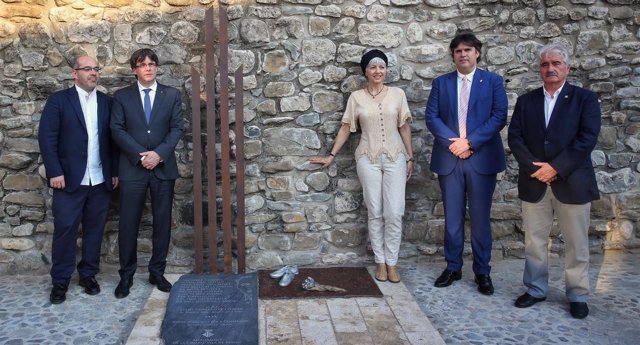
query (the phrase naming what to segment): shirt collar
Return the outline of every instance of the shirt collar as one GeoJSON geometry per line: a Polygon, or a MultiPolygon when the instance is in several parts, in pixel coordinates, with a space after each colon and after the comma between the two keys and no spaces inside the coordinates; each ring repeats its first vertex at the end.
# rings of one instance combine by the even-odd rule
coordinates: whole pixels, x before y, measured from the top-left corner
{"type": "Polygon", "coordinates": [[[88,98],[96,93],[96,89],[95,88],[90,92],[88,92],[83,89],[76,84],[75,87],[78,94],[86,98],[88,98]]]}
{"type": "Polygon", "coordinates": [[[557,97],[559,95],[563,88],[566,82],[567,81],[565,81],[558,90],[555,91],[553,95],[548,92],[544,86],[543,87],[543,92],[545,96],[545,97],[553,99],[557,97]]]}
{"type": "Polygon", "coordinates": [[[157,81],[153,81],[155,82],[149,87],[145,87],[139,82],[137,82],[138,88],[139,88],[139,92],[144,92],[142,91],[146,89],[150,89],[154,92],[156,91],[157,87],[157,81]]]}
{"type": "Polygon", "coordinates": [[[472,80],[476,70],[476,68],[474,68],[474,70],[468,74],[466,75],[463,74],[458,71],[457,72],[458,79],[461,80],[465,77],[470,81],[472,80]]]}

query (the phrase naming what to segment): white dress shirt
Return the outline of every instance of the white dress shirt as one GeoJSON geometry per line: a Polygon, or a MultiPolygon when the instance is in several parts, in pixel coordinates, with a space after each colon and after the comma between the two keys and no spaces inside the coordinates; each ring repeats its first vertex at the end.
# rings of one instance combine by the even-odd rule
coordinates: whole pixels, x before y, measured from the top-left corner
{"type": "Polygon", "coordinates": [[[473,79],[476,70],[474,67],[474,70],[470,73],[466,75],[463,74],[458,71],[457,74],[457,96],[458,94],[457,101],[457,109],[460,109],[460,96],[463,80],[466,77],[468,81],[469,85],[469,89],[470,91],[473,79]]]}
{"type": "Polygon", "coordinates": [[[545,98],[545,127],[547,127],[549,123],[551,114],[552,114],[554,108],[558,97],[564,85],[564,82],[561,87],[556,91],[555,91],[553,95],[547,92],[546,88],[543,87],[543,91],[545,98]]]}
{"type": "Polygon", "coordinates": [[[82,109],[88,137],[87,152],[87,164],[84,176],[81,182],[81,185],[97,185],[105,181],[102,171],[102,164],[100,159],[98,125],[97,107],[97,94],[95,89],[88,93],[84,90],[76,85],[76,89],[78,93],[79,99],[82,109]]]}
{"type": "MultiPolygon", "coordinates": [[[[146,87],[139,83],[138,81],[137,83],[139,90],[139,94],[141,98],[141,101],[143,105],[143,110],[147,110],[144,107],[145,90],[147,89],[151,89],[151,91],[149,91],[150,102],[152,109],[153,107],[154,101],[157,88],[157,81],[153,81],[155,82],[149,87],[146,87]]],[[[139,160],[144,160],[145,156],[144,156],[139,160]]],[[[151,119],[148,120],[151,121],[151,119]]]]}
{"type": "Polygon", "coordinates": [[[143,90],[150,89],[152,90],[149,93],[150,101],[152,108],[153,106],[157,88],[157,81],[154,81],[153,85],[149,87],[145,87],[141,84],[138,81],[137,83],[139,90],[139,92],[143,106],[144,108],[144,103],[145,91],[143,90]]]}

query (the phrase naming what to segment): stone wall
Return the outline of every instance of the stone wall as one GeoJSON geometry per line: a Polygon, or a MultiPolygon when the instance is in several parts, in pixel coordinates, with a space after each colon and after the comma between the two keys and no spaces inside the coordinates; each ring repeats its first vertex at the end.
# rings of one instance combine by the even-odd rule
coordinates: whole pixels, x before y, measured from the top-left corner
{"type": "MultiPolygon", "coordinates": [[[[333,265],[367,261],[366,214],[352,156],[358,137],[354,135],[330,168],[322,170],[307,163],[308,157],[329,152],[349,93],[363,83],[358,61],[365,48],[376,47],[388,52],[390,63],[387,83],[404,88],[415,120],[412,124],[416,167],[408,188],[402,256],[421,255],[442,258],[443,212],[437,180],[427,167],[433,138],[424,124],[424,108],[433,78],[454,68],[448,50],[448,43],[458,30],[473,30],[485,44],[481,66],[504,76],[511,108],[519,95],[540,85],[536,64],[536,48],[549,41],[566,43],[574,57],[570,81],[600,94],[604,125],[593,158],[602,199],[593,204],[591,235],[593,251],[639,246],[640,191],[637,182],[640,164],[640,6],[637,0],[257,0],[251,1],[227,0],[230,23],[231,71],[242,63],[244,76],[244,116],[246,148],[246,205],[247,263],[250,269],[287,263],[333,265]]],[[[139,47],[155,48],[161,60],[159,81],[183,90],[187,128],[177,150],[180,171],[173,214],[174,230],[169,259],[172,271],[189,271],[193,265],[191,140],[190,129],[190,67],[204,70],[203,23],[205,9],[220,4],[205,0],[0,0],[0,274],[48,271],[52,233],[51,192],[45,187],[44,172],[37,141],[38,121],[48,94],[72,85],[67,60],[83,52],[97,57],[104,69],[100,89],[109,93],[134,81],[126,59],[139,47]]],[[[492,214],[495,240],[494,258],[523,255],[523,241],[516,187],[516,163],[507,148],[508,170],[500,175],[492,214]]],[[[103,244],[103,262],[117,263],[117,198],[116,194],[103,244]]],[[[143,217],[139,247],[142,266],[150,255],[150,216],[147,209],[143,217]]],[[[555,230],[551,250],[562,252],[562,240],[555,230]]]]}

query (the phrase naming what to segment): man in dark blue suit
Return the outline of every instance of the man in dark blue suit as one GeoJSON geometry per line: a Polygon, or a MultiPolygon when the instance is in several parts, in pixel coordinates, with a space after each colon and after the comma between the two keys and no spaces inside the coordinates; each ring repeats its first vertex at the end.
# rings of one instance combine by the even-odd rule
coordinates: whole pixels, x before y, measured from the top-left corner
{"type": "Polygon", "coordinates": [[[589,291],[589,253],[588,232],[590,224],[590,201],[600,198],[590,154],[597,143],[601,122],[601,113],[598,99],[595,93],[570,84],[566,81],[570,68],[570,58],[567,49],[563,45],[551,43],[541,48],[539,55],[540,63],[540,73],[544,86],[519,97],[515,106],[508,132],[509,146],[519,165],[518,187],[519,197],[522,201],[523,226],[525,234],[525,267],[523,281],[529,290],[515,301],[515,307],[525,308],[545,300],[548,292],[548,266],[547,243],[555,215],[562,235],[565,248],[565,274],[566,296],[570,303],[570,313],[574,318],[583,319],[589,314],[587,303],[589,291]]]}
{"type": "Polygon", "coordinates": [[[137,240],[141,217],[145,204],[147,191],[150,191],[153,221],[152,256],[148,264],[149,282],[157,286],[160,291],[169,292],[172,286],[164,276],[170,240],[172,206],[175,180],[179,175],[174,151],[182,135],[183,127],[182,101],[180,91],[174,88],[157,83],[158,57],[152,49],[139,49],[133,53],[130,59],[130,66],[138,81],[131,85],[115,92],[111,121],[111,129],[113,138],[121,150],[119,169],[121,187],[120,200],[119,245],[120,275],[121,279],[114,293],[118,299],[128,296],[137,266],[137,240]]]}
{"type": "Polygon", "coordinates": [[[490,214],[493,193],[496,185],[497,173],[505,170],[504,149],[499,131],[506,125],[508,104],[502,78],[498,75],[476,68],[481,56],[482,43],[471,33],[460,33],[450,42],[450,51],[457,70],[439,77],[433,81],[425,115],[427,126],[434,136],[430,169],[437,174],[443,198],[445,217],[444,251],[447,267],[434,283],[435,287],[445,287],[460,279],[463,261],[465,212],[468,201],[471,224],[471,242],[473,253],[473,269],[479,292],[488,295],[493,294],[494,288],[490,277],[492,241],[490,214]]]}
{"type": "Polygon", "coordinates": [[[87,294],[94,295],[100,293],[100,288],[94,276],[99,272],[100,251],[104,228],[106,223],[111,191],[118,185],[117,168],[117,149],[112,149],[109,124],[112,101],[110,97],[96,90],[100,69],[93,57],[81,56],[74,61],[71,74],[75,82],[74,87],[51,94],[48,99],[43,110],[39,125],[39,144],[46,171],[49,186],[53,189],[53,204],[54,230],[51,256],[52,260],[51,276],[53,285],[50,296],[51,303],[56,304],[64,302],[70,278],[74,270],[76,259],[76,239],[79,225],[82,221],[82,258],[77,267],[80,279],[79,283],[87,294]]]}

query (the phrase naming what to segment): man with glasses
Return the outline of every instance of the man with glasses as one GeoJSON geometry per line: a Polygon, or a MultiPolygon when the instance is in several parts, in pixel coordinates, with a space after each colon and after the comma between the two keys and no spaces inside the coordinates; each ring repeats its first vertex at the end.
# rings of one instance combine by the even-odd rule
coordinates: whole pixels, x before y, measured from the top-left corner
{"type": "Polygon", "coordinates": [[[82,248],[81,259],[77,266],[79,277],[79,283],[90,296],[100,293],[100,287],[94,276],[99,272],[100,252],[104,228],[107,218],[111,191],[118,186],[117,149],[112,147],[109,127],[112,99],[104,93],[96,90],[100,69],[95,59],[88,56],[81,56],[74,60],[71,75],[75,83],[72,87],[50,95],[43,109],[39,125],[39,146],[45,167],[48,184],[53,190],[52,212],[54,219],[54,230],[51,255],[52,261],[51,273],[53,287],[50,296],[51,303],[59,304],[65,301],[69,282],[76,262],[76,239],[80,222],[82,222],[82,248]]]}
{"type": "Polygon", "coordinates": [[[121,185],[119,231],[118,239],[120,268],[119,272],[121,279],[115,291],[115,297],[120,298],[128,297],[137,265],[137,241],[141,217],[144,210],[147,190],[151,197],[151,209],[153,220],[152,255],[148,264],[149,282],[164,292],[169,292],[172,286],[164,277],[167,253],[169,249],[172,207],[175,179],[179,176],[174,152],[183,130],[182,104],[180,90],[160,84],[156,80],[159,59],[153,50],[144,48],[135,51],[130,58],[130,65],[137,81],[131,85],[115,92],[110,125],[113,139],[120,148],[119,176],[121,185]]]}

